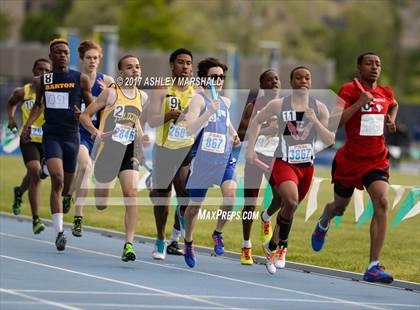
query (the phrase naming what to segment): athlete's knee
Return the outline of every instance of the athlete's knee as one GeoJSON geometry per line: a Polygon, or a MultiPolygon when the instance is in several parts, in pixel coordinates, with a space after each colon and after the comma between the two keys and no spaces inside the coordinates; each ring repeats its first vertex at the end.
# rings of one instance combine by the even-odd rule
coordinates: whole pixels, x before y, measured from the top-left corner
{"type": "Polygon", "coordinates": [[[37,185],[41,182],[40,175],[40,166],[38,170],[37,167],[32,167],[28,168],[28,174],[30,179],[30,183],[33,185],[37,185]]]}
{"type": "Polygon", "coordinates": [[[282,199],[283,205],[285,209],[294,209],[298,205],[299,201],[298,197],[294,195],[290,195],[286,197],[285,197],[282,199]]]}
{"type": "Polygon", "coordinates": [[[59,172],[50,172],[50,176],[52,188],[54,190],[61,190],[64,186],[64,177],[63,173],[59,172]]]}
{"type": "Polygon", "coordinates": [[[81,160],[79,164],[79,171],[83,176],[85,173],[89,173],[92,169],[92,165],[90,161],[91,160],[81,160]]]}
{"type": "Polygon", "coordinates": [[[136,197],[137,195],[137,190],[134,188],[131,188],[127,189],[123,189],[123,196],[126,197],[136,197]]]}
{"type": "Polygon", "coordinates": [[[372,200],[373,206],[374,204],[375,213],[382,213],[387,212],[388,206],[388,202],[385,196],[378,196],[380,197],[373,198],[372,200]]]}

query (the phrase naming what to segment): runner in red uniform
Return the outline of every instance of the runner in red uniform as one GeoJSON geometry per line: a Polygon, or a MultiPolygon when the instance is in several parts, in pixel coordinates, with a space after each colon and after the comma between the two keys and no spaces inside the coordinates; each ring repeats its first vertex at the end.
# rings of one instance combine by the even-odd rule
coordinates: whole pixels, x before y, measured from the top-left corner
{"type": "Polygon", "coordinates": [[[385,146],[383,130],[385,125],[390,132],[395,132],[396,127],[395,120],[398,109],[398,105],[394,98],[392,90],[388,87],[377,84],[381,71],[381,62],[379,56],[369,52],[359,56],[357,60],[357,68],[359,72],[361,85],[357,85],[357,80],[343,85],[339,92],[339,96],[344,100],[345,106],[339,126],[345,125],[346,137],[345,145],[339,149],[335,157],[332,168],[332,181],[334,185],[334,201],[326,205],[324,212],[319,221],[312,236],[312,247],[316,252],[322,249],[331,219],[338,215],[342,215],[350,201],[355,188],[361,189],[366,188],[373,203],[374,209],[374,214],[371,224],[370,234],[371,238],[370,263],[364,275],[364,281],[390,283],[394,280],[392,275],[385,272],[383,267],[379,265],[379,258],[385,237],[387,218],[387,211],[388,177],[389,157],[388,150],[385,146]]]}
{"type": "Polygon", "coordinates": [[[254,163],[257,158],[255,147],[256,138],[262,124],[275,116],[277,116],[279,144],[274,154],[275,160],[271,175],[270,183],[273,189],[273,196],[280,197],[277,205],[282,207],[278,213],[276,225],[271,239],[263,244],[263,249],[267,257],[266,266],[268,272],[273,275],[278,268],[284,268],[288,243],[288,238],[291,228],[293,219],[298,203],[302,201],[308,192],[312,180],[314,169],[313,162],[315,155],[315,143],[318,138],[327,145],[333,145],[336,135],[328,129],[329,112],[325,104],[311,97],[309,91],[311,84],[311,74],[308,68],[300,66],[292,70],[290,76],[290,84],[293,89],[292,94],[283,98],[270,101],[256,116],[252,121],[248,130],[247,162],[254,163]],[[276,250],[279,246],[280,253],[276,250]]]}

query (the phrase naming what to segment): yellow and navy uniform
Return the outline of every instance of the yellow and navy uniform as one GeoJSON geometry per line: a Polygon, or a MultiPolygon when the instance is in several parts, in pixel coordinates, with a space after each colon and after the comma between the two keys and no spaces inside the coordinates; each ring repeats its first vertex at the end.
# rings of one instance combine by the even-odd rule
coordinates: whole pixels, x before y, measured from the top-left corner
{"type": "MultiPolygon", "coordinates": [[[[186,135],[185,125],[185,121],[175,123],[174,120],[170,120],[157,128],[156,135],[156,144],[162,147],[173,149],[177,149],[187,147],[193,145],[195,137],[186,135]]],[[[194,87],[190,86],[185,90],[180,90],[173,86],[169,86],[164,101],[163,115],[171,111],[182,111],[186,109],[195,93],[194,87]]]]}
{"type": "Polygon", "coordinates": [[[112,136],[105,138],[102,142],[97,153],[97,160],[95,166],[95,178],[101,182],[108,182],[113,180],[117,175],[119,171],[126,170],[138,170],[138,165],[135,159],[135,155],[134,142],[138,135],[138,131],[141,129],[140,120],[142,109],[142,100],[140,91],[135,87],[135,96],[131,98],[126,97],[119,86],[115,85],[117,97],[113,105],[105,107],[101,115],[101,120],[98,128],[103,132],[108,132],[113,131],[112,136]]]}
{"type": "MultiPolygon", "coordinates": [[[[36,94],[32,88],[32,85],[29,83],[24,85],[23,89],[24,91],[24,95],[23,102],[21,106],[22,120],[22,124],[25,124],[27,121],[31,110],[35,102],[36,94]]],[[[43,112],[34,122],[31,126],[31,130],[30,139],[31,142],[40,143],[42,142],[42,127],[44,123],[44,117],[43,112]]],[[[21,135],[23,127],[21,128],[20,133],[21,135]]]]}

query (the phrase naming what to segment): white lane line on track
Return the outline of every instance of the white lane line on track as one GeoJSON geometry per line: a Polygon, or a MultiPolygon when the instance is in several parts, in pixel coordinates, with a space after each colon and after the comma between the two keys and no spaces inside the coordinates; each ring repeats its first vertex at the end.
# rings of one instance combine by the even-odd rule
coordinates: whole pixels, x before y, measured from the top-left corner
{"type": "MultiPolygon", "coordinates": [[[[8,288],[17,292],[28,293],[51,294],[56,294],[60,295],[65,294],[72,295],[100,295],[119,296],[158,297],[173,298],[172,296],[168,296],[163,294],[155,293],[120,292],[89,291],[63,290],[46,290],[24,289],[20,289],[8,288]]],[[[259,297],[243,296],[233,296],[207,295],[186,295],[192,297],[196,297],[206,299],[225,299],[257,301],[268,301],[291,302],[312,303],[341,304],[337,301],[320,300],[308,299],[286,298],[259,297]]],[[[407,304],[387,303],[383,303],[363,302],[364,304],[381,306],[418,308],[420,306],[417,304],[407,304]]]]}
{"type": "MultiPolygon", "coordinates": [[[[341,302],[339,303],[352,305],[369,309],[384,310],[386,309],[380,307],[352,301],[322,295],[318,294],[309,293],[297,290],[283,288],[269,285],[261,283],[238,279],[231,277],[223,276],[215,274],[193,270],[179,267],[172,266],[156,263],[145,261],[138,259],[137,258],[136,262],[142,263],[169,269],[177,270],[203,275],[208,277],[212,277],[238,283],[255,286],[286,292],[292,293],[334,301],[341,302]]],[[[0,232],[0,235],[8,237],[47,244],[56,246],[53,242],[26,237],[0,232]]],[[[105,256],[112,257],[120,259],[119,256],[103,252],[90,250],[82,248],[71,246],[65,246],[68,248],[88,253],[105,256]]]]}
{"type": "MultiPolygon", "coordinates": [[[[3,258],[29,264],[66,272],[83,276],[96,279],[128,286],[142,289],[156,292],[192,301],[199,302],[212,305],[221,308],[225,308],[232,309],[232,307],[225,306],[225,305],[198,298],[191,297],[180,294],[175,293],[154,288],[132,283],[118,280],[110,278],[82,272],[77,271],[69,269],[41,263],[33,261],[25,260],[18,258],[10,256],[0,254],[0,258],[3,258]]],[[[233,309],[238,309],[237,307],[233,309]]]]}
{"type": "Polygon", "coordinates": [[[63,309],[72,310],[81,310],[81,308],[74,307],[61,303],[51,301],[27,295],[27,294],[22,293],[7,289],[0,288],[0,292],[1,292],[12,295],[21,297],[22,298],[31,300],[38,303],[39,304],[44,304],[56,307],[63,309]]]}
{"type": "MultiPolygon", "coordinates": [[[[221,308],[217,307],[195,306],[188,306],[166,305],[149,305],[127,304],[103,303],[69,303],[70,305],[88,307],[110,307],[114,309],[127,308],[145,308],[149,309],[153,308],[158,309],[190,309],[195,310],[193,309],[200,310],[218,310],[221,308]]],[[[40,305],[36,302],[30,302],[8,301],[0,301],[0,306],[1,304],[8,305],[40,305]]],[[[253,310],[264,310],[262,309],[257,309],[253,308],[253,310]]],[[[230,309],[238,309],[236,308],[227,308],[230,309]]]]}

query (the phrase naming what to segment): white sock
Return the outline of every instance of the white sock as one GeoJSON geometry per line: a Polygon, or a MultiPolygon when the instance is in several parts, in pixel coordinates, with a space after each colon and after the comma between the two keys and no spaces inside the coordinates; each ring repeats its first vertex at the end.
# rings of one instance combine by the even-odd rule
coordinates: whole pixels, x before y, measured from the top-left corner
{"type": "Polygon", "coordinates": [[[252,245],[251,240],[243,240],[242,247],[245,248],[252,248],[252,245]]]}
{"type": "Polygon", "coordinates": [[[53,225],[55,230],[58,235],[59,232],[63,232],[63,213],[54,213],[53,215],[52,213],[53,225]]]}
{"type": "Polygon", "coordinates": [[[266,222],[271,220],[271,216],[268,215],[267,210],[265,210],[262,215],[262,217],[263,221],[264,221],[266,222]]]}
{"type": "Polygon", "coordinates": [[[368,267],[368,269],[372,268],[374,266],[379,264],[379,260],[374,260],[376,261],[371,261],[368,267]]]}
{"type": "Polygon", "coordinates": [[[175,241],[177,241],[178,242],[181,235],[181,231],[176,229],[177,228],[173,228],[172,233],[172,239],[170,240],[175,241]]]}

